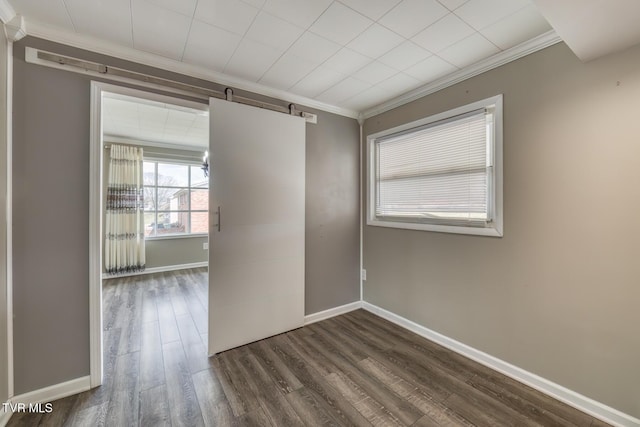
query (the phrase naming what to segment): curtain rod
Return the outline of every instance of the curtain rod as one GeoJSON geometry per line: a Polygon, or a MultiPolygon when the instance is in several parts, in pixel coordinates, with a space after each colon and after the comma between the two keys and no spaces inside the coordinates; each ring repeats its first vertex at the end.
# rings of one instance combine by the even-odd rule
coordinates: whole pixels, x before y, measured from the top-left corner
{"type": "MultiPolygon", "coordinates": [[[[189,158],[200,157],[202,152],[209,150],[204,147],[198,151],[191,149],[181,149],[184,151],[192,152],[192,155],[181,154],[167,153],[160,151],[154,151],[153,148],[149,148],[149,146],[144,146],[133,144],[116,144],[119,145],[125,145],[135,147],[139,147],[143,148],[146,154],[153,154],[164,155],[172,157],[180,157],[189,158]]],[[[104,149],[110,150],[112,144],[105,144],[104,149]]],[[[180,148],[176,148],[173,150],[180,150],[180,148]]],[[[162,146],[157,148],[163,148],[162,146]]]]}
{"type": "Polygon", "coordinates": [[[233,95],[233,88],[228,87],[222,92],[215,90],[172,80],[135,72],[94,62],[86,61],[75,58],[37,50],[37,58],[41,60],[52,62],[63,65],[79,68],[83,70],[97,73],[102,75],[111,76],[129,79],[149,84],[162,86],[199,95],[202,97],[211,97],[256,107],[305,118],[306,121],[316,123],[317,115],[305,111],[297,110],[295,104],[291,103],[287,107],[260,101],[250,98],[233,95]]]}

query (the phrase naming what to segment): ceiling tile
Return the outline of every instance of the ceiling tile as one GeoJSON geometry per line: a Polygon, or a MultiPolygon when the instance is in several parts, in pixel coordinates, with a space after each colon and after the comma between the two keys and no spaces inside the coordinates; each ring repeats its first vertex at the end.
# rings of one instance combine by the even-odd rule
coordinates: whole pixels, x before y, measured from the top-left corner
{"type": "Polygon", "coordinates": [[[399,73],[377,84],[376,86],[383,89],[393,97],[397,96],[415,88],[423,84],[421,81],[404,73],[399,73]]]}
{"type": "Polygon", "coordinates": [[[106,118],[103,123],[105,135],[118,136],[129,139],[180,144],[195,144],[203,146],[208,146],[208,112],[203,115],[203,111],[121,95],[116,95],[114,99],[110,96],[104,98],[103,107],[103,112],[106,118]],[[205,124],[201,123],[203,118],[205,124]]]}
{"type": "MultiPolygon", "coordinates": [[[[240,0],[243,2],[255,7],[259,9],[262,8],[265,2],[265,0],[240,0]]],[[[201,1],[203,0],[199,0],[201,1]]]]}
{"type": "Polygon", "coordinates": [[[191,17],[193,17],[195,11],[197,0],[182,0],[178,1],[172,0],[147,0],[156,5],[182,14],[191,17]]]}
{"type": "MultiPolygon", "coordinates": [[[[16,10],[30,19],[171,58],[302,95],[345,107],[362,109],[399,95],[545,32],[551,28],[529,0],[46,0],[9,0],[16,10]]],[[[171,132],[188,134],[195,127],[187,123],[183,125],[166,125],[171,132]]],[[[123,126],[136,127],[137,120],[126,116],[118,119],[123,126]]]]}
{"type": "Polygon", "coordinates": [[[377,20],[399,3],[402,0],[340,0],[340,2],[362,14],[373,20],[377,20]]]}
{"type": "Polygon", "coordinates": [[[138,109],[138,104],[127,100],[118,99],[111,97],[111,93],[103,98],[103,106],[104,110],[110,112],[114,114],[137,115],[138,109]]]}
{"type": "Polygon", "coordinates": [[[372,61],[371,59],[348,48],[343,48],[325,62],[324,65],[338,72],[345,74],[350,74],[360,69],[364,66],[372,61]]]}
{"type": "Polygon", "coordinates": [[[172,136],[177,137],[175,136],[179,136],[186,135],[189,129],[189,126],[179,125],[181,126],[167,125],[163,128],[163,136],[167,137],[172,136]]]}
{"type": "Polygon", "coordinates": [[[261,11],[256,18],[247,32],[245,37],[273,47],[279,49],[286,50],[303,34],[304,29],[289,23],[279,18],[262,11],[261,11]]]}
{"type": "Polygon", "coordinates": [[[193,136],[199,135],[207,139],[208,142],[208,134],[209,126],[208,117],[206,125],[207,124],[206,128],[201,128],[198,126],[193,126],[189,129],[188,134],[188,135],[193,136]]]}
{"type": "Polygon", "coordinates": [[[198,129],[191,127],[187,133],[187,135],[189,138],[189,143],[193,145],[201,145],[204,147],[208,147],[209,143],[209,134],[208,129],[198,129]]]}
{"type": "Polygon", "coordinates": [[[119,125],[120,126],[139,127],[139,120],[137,114],[133,115],[126,116],[118,112],[115,112],[105,118],[104,128],[104,132],[112,134],[116,132],[119,125]]]}
{"type": "Polygon", "coordinates": [[[186,139],[184,137],[187,133],[189,129],[182,126],[179,127],[165,127],[163,134],[164,139],[165,138],[175,138],[180,137],[186,139]]]}
{"type": "Polygon", "coordinates": [[[534,5],[530,5],[482,30],[481,33],[490,41],[497,45],[499,48],[504,50],[531,39],[552,29],[548,22],[543,18],[534,5]]]}
{"type": "Polygon", "coordinates": [[[197,115],[193,112],[182,111],[173,109],[169,109],[168,115],[165,124],[165,128],[171,127],[175,127],[190,128],[194,121],[197,115]]]}
{"type": "Polygon", "coordinates": [[[209,114],[203,114],[201,113],[196,116],[196,118],[192,124],[191,128],[192,130],[196,129],[201,130],[208,130],[209,128],[209,114]]]}
{"type": "Polygon", "coordinates": [[[452,11],[456,9],[470,0],[438,0],[438,1],[450,10],[452,11]]]}
{"type": "Polygon", "coordinates": [[[404,0],[379,20],[379,23],[401,35],[406,38],[410,38],[425,28],[446,15],[449,11],[435,0],[404,0]]]}
{"type": "Polygon", "coordinates": [[[438,55],[448,62],[460,68],[464,67],[499,52],[498,48],[486,39],[480,33],[475,33],[469,37],[460,41],[449,47],[441,51],[438,55]]]}
{"type": "Polygon", "coordinates": [[[157,130],[163,128],[166,122],[169,110],[161,107],[149,105],[140,106],[138,114],[139,114],[139,119],[140,127],[146,127],[157,130]]]}
{"type": "Polygon", "coordinates": [[[227,64],[224,72],[227,74],[240,77],[255,82],[259,80],[262,76],[275,62],[285,51],[273,48],[244,38],[240,43],[237,49],[227,64]]]}
{"type": "Polygon", "coordinates": [[[320,65],[296,84],[295,86],[290,89],[294,93],[312,98],[325,91],[345,78],[346,76],[323,65],[320,65]]]}
{"type": "Polygon", "coordinates": [[[306,28],[313,24],[316,20],[331,4],[333,0],[267,0],[263,7],[263,10],[299,26],[306,28]]]}
{"type": "Polygon", "coordinates": [[[455,14],[457,15],[474,28],[478,30],[482,29],[523,8],[530,4],[530,0],[469,0],[468,2],[456,9],[455,14]]]}
{"type": "Polygon", "coordinates": [[[372,84],[376,84],[383,80],[387,79],[397,73],[398,71],[393,68],[376,61],[374,61],[351,75],[354,77],[365,82],[372,84]]]}
{"type": "Polygon", "coordinates": [[[75,31],[67,9],[62,0],[51,0],[44,2],[41,0],[12,0],[11,3],[16,13],[26,17],[30,20],[34,20],[72,31],[75,31]]]}
{"type": "Polygon", "coordinates": [[[303,58],[319,63],[323,62],[340,50],[341,46],[334,42],[307,31],[293,44],[289,50],[289,52],[303,58]]]}
{"type": "Polygon", "coordinates": [[[113,111],[110,117],[115,121],[121,124],[125,124],[129,126],[139,126],[139,118],[137,110],[132,113],[125,110],[121,111],[116,109],[117,110],[113,111]]]}
{"type": "Polygon", "coordinates": [[[133,0],[132,9],[134,48],[153,53],[178,60],[182,58],[191,22],[191,19],[181,14],[162,8],[160,8],[144,0],[133,0]]]}
{"type": "Polygon", "coordinates": [[[361,33],[373,23],[373,21],[345,6],[335,1],[318,19],[310,28],[311,31],[317,34],[342,45],[345,45],[361,33]]]}
{"type": "Polygon", "coordinates": [[[113,125],[107,125],[107,128],[103,128],[104,135],[111,136],[115,136],[124,137],[141,140],[145,139],[139,127],[137,126],[118,124],[114,123],[113,125]]]}
{"type": "Polygon", "coordinates": [[[473,34],[476,31],[468,25],[454,14],[450,13],[412,38],[415,43],[432,52],[436,53],[453,44],[473,34]]]}
{"type": "Polygon", "coordinates": [[[390,93],[382,88],[374,86],[342,102],[345,107],[360,111],[373,107],[392,97],[390,93]]]}
{"type": "Polygon", "coordinates": [[[131,4],[129,0],[116,0],[112,1],[100,0],[67,0],[66,3],[69,13],[78,33],[88,35],[107,40],[127,46],[132,46],[131,4]]]}
{"type": "Polygon", "coordinates": [[[457,70],[457,68],[451,64],[436,56],[432,56],[405,70],[404,73],[421,81],[426,83],[453,72],[457,70]]]}
{"type": "Polygon", "coordinates": [[[259,9],[237,0],[199,0],[197,6],[195,14],[195,18],[207,23],[240,35],[244,35],[258,13],[259,9]]]}
{"type": "Polygon", "coordinates": [[[375,59],[387,52],[396,46],[403,42],[403,38],[392,31],[376,23],[375,23],[368,28],[348,44],[347,46],[353,50],[375,59]]]}
{"type": "Polygon", "coordinates": [[[412,42],[407,40],[378,59],[379,62],[392,67],[400,71],[405,69],[430,56],[431,53],[412,42]]]}
{"type": "Polygon", "coordinates": [[[332,104],[338,104],[345,100],[354,96],[372,86],[368,83],[366,83],[352,77],[347,77],[315,98],[318,100],[332,104]]]}
{"type": "Polygon", "coordinates": [[[304,59],[287,52],[268,70],[260,80],[261,83],[274,87],[282,89],[288,89],[294,85],[319,65],[317,63],[304,59]]]}
{"type": "Polygon", "coordinates": [[[203,66],[218,71],[223,71],[227,63],[235,51],[241,40],[241,36],[202,22],[197,20],[193,20],[184,55],[182,59],[185,62],[203,66]]]}

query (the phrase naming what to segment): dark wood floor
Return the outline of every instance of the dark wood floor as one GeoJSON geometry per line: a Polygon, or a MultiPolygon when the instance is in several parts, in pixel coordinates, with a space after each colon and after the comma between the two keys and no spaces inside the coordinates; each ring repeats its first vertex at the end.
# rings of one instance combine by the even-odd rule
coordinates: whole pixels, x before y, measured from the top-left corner
{"type": "Polygon", "coordinates": [[[502,426],[600,426],[604,424],[578,411],[362,310],[353,312],[207,358],[206,353],[206,269],[195,269],[105,281],[104,288],[105,381],[103,387],[53,402],[54,412],[43,415],[15,414],[10,421],[10,426],[131,426],[271,426],[315,425],[502,426]]]}

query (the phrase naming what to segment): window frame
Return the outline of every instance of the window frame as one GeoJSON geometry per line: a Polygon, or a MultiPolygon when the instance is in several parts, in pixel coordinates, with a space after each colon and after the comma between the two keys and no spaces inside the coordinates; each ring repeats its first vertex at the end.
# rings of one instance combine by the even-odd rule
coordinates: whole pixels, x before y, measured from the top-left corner
{"type": "MultiPolygon", "coordinates": [[[[200,169],[202,165],[193,161],[163,158],[151,156],[144,156],[143,162],[154,164],[154,170],[155,182],[153,186],[155,194],[156,205],[154,208],[154,223],[157,224],[159,213],[187,213],[189,217],[189,230],[191,230],[191,213],[209,213],[209,210],[203,210],[199,209],[195,210],[191,210],[191,190],[205,190],[209,191],[209,187],[210,183],[208,183],[206,188],[192,186],[192,181],[191,166],[200,169]],[[159,210],[157,205],[158,201],[158,188],[166,188],[182,190],[186,189],[189,195],[187,198],[188,206],[188,210],[159,210]],[[188,166],[188,171],[187,176],[188,180],[186,186],[180,186],[158,185],[158,165],[161,164],[188,166]]],[[[145,235],[145,240],[154,240],[175,239],[201,237],[205,237],[210,234],[201,232],[195,233],[189,232],[169,234],[165,234],[157,235],[157,227],[154,231],[156,235],[150,236],[145,235]]],[[[143,185],[143,188],[151,186],[143,185]]],[[[145,213],[150,212],[145,210],[145,213]]]]}
{"type": "Polygon", "coordinates": [[[500,94],[408,123],[368,135],[366,140],[367,148],[367,199],[366,225],[375,226],[459,234],[499,237],[503,237],[503,95],[500,94]],[[431,124],[491,106],[494,108],[494,123],[493,142],[490,146],[493,156],[493,171],[488,182],[489,202],[488,209],[492,214],[492,220],[484,226],[446,224],[436,220],[410,218],[404,221],[388,217],[383,218],[376,216],[377,179],[376,154],[376,140],[431,124]]]}

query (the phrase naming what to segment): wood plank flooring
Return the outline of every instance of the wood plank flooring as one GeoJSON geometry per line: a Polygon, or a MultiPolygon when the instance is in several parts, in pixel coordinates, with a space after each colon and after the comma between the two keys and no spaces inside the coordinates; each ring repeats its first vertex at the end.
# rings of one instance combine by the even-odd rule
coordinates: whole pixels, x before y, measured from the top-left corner
{"type": "Polygon", "coordinates": [[[207,358],[207,269],[188,270],[109,280],[104,282],[104,386],[54,402],[51,414],[15,414],[8,425],[16,426],[372,426],[603,426],[601,422],[517,382],[437,345],[363,310],[359,310],[207,358]]]}

